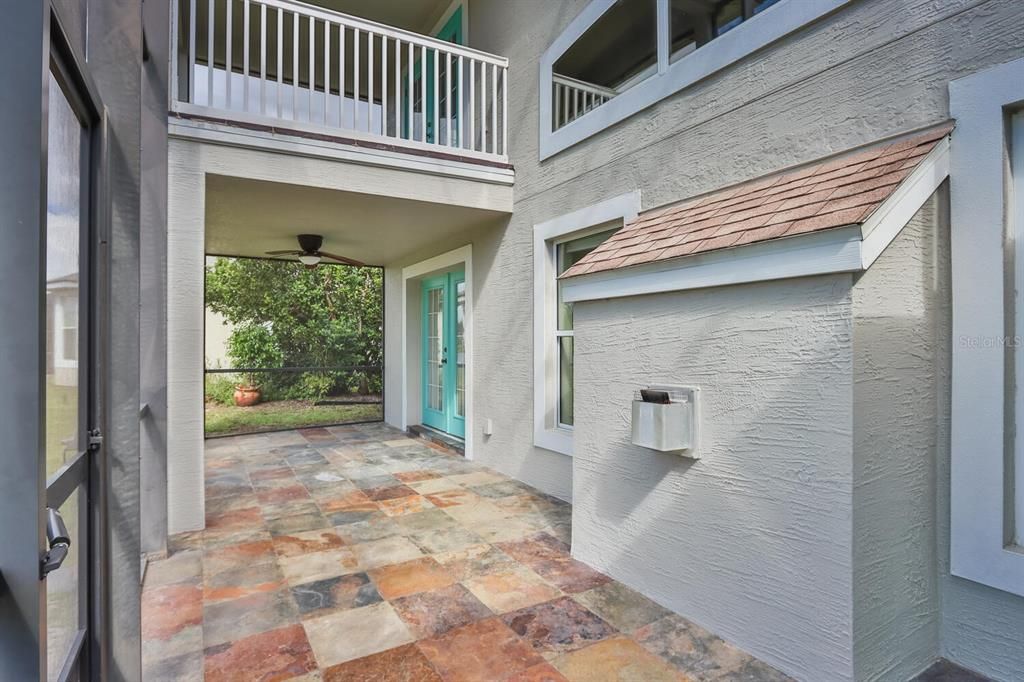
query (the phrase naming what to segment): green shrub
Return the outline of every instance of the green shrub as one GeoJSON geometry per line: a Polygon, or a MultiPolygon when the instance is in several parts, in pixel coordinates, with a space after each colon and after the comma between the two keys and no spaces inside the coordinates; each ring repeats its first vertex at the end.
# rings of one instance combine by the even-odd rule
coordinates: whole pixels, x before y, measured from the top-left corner
{"type": "MultiPolygon", "coordinates": [[[[234,329],[230,335],[227,344],[227,353],[236,368],[272,368],[281,366],[283,359],[281,351],[273,334],[264,324],[249,323],[234,329]]],[[[260,386],[263,376],[259,373],[248,373],[243,376],[245,382],[250,386],[260,386]]]]}
{"type": "Polygon", "coordinates": [[[222,405],[233,405],[233,396],[237,383],[237,379],[234,375],[226,374],[208,374],[205,379],[205,395],[206,399],[222,405]]]}

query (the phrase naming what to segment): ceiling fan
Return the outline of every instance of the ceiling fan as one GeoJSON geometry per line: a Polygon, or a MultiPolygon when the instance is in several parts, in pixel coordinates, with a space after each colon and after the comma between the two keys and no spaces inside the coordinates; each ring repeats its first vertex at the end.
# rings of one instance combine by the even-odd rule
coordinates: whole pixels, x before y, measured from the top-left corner
{"type": "Polygon", "coordinates": [[[300,262],[310,268],[314,268],[325,258],[349,265],[356,266],[364,266],[365,264],[359,261],[341,256],[321,251],[323,240],[322,235],[308,234],[299,234],[297,238],[300,250],[280,250],[265,252],[270,256],[297,256],[300,262]]]}

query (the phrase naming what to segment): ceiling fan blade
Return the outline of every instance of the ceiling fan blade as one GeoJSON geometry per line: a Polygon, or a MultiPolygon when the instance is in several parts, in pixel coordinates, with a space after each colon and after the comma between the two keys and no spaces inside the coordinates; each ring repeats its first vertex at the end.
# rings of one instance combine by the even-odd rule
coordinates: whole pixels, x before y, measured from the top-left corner
{"type": "Polygon", "coordinates": [[[338,261],[345,264],[362,267],[366,264],[357,260],[321,251],[318,254],[323,257],[338,261]]]}
{"type": "Polygon", "coordinates": [[[297,250],[278,250],[274,251],[265,252],[266,255],[301,255],[305,252],[297,250]]]}

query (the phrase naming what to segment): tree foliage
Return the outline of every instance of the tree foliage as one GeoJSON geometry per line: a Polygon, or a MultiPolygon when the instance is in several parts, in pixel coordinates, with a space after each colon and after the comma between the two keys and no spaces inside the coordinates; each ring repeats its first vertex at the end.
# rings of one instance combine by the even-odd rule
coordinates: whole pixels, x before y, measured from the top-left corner
{"type": "MultiPolygon", "coordinates": [[[[217,258],[206,270],[206,304],[235,327],[228,342],[229,357],[236,366],[254,366],[245,361],[253,359],[286,367],[326,367],[381,366],[383,359],[383,290],[381,269],[324,264],[312,270],[296,263],[255,259],[217,258]],[[250,350],[263,354],[256,357],[246,354],[250,350]]],[[[317,398],[339,390],[375,392],[380,390],[379,372],[370,371],[342,373],[311,373],[286,377],[273,373],[275,388],[294,398],[317,398]]]]}

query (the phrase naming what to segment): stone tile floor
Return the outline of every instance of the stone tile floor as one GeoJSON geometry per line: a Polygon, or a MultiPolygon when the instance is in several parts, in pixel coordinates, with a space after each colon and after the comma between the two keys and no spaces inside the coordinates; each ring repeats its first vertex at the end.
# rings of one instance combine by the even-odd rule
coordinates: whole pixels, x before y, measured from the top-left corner
{"type": "Polygon", "coordinates": [[[149,564],[143,594],[144,680],[284,680],[450,682],[729,680],[785,680],[786,676],[624,586],[570,558],[570,505],[382,424],[310,429],[206,442],[206,530],[173,537],[168,558],[149,564]]]}

